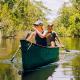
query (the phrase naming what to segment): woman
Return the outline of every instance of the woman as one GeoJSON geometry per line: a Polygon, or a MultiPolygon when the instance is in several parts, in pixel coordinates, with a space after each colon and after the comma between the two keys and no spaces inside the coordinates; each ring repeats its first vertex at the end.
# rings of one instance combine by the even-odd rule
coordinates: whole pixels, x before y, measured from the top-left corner
{"type": "Polygon", "coordinates": [[[48,46],[52,47],[56,47],[56,41],[58,41],[59,45],[58,43],[58,47],[62,47],[62,45],[58,36],[56,32],[51,30],[53,30],[53,25],[51,24],[50,23],[47,27],[48,32],[47,35],[47,42],[48,46]]]}

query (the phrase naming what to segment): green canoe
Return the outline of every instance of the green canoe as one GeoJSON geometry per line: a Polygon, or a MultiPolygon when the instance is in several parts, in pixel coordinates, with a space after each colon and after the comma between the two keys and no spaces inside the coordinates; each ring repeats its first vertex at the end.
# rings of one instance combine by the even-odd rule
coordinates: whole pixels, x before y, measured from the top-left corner
{"type": "Polygon", "coordinates": [[[20,40],[21,44],[22,58],[23,72],[24,72],[36,69],[43,66],[47,65],[47,64],[55,62],[59,60],[59,48],[58,47],[52,48],[44,47],[37,45],[33,43],[31,43],[25,40],[20,40]]]}

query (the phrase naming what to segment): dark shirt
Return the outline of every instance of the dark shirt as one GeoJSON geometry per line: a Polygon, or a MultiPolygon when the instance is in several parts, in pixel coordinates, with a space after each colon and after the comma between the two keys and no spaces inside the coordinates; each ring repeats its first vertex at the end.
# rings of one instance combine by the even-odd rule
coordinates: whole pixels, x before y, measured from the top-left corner
{"type": "Polygon", "coordinates": [[[47,46],[47,42],[46,37],[44,38],[42,38],[36,33],[35,39],[36,43],[37,44],[41,46],[47,46]]]}
{"type": "Polygon", "coordinates": [[[50,41],[54,41],[55,42],[56,37],[57,37],[55,32],[52,32],[51,35],[50,41]]]}
{"type": "Polygon", "coordinates": [[[57,36],[55,32],[51,32],[48,34],[50,34],[47,38],[47,43],[49,47],[51,45],[51,41],[54,41],[55,42],[57,36]]]}

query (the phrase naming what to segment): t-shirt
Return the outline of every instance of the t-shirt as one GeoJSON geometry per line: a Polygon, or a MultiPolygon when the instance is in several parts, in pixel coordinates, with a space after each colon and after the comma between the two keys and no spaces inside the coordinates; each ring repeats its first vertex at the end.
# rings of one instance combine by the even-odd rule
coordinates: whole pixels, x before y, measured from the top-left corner
{"type": "Polygon", "coordinates": [[[57,36],[55,32],[51,32],[47,34],[49,34],[49,36],[47,38],[47,45],[50,46],[51,45],[51,41],[54,41],[54,43],[57,36]]]}

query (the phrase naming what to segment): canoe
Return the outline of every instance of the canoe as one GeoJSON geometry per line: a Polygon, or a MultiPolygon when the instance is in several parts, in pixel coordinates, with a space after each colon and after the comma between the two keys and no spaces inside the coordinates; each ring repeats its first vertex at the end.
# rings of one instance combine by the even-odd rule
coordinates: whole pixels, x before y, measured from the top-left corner
{"type": "Polygon", "coordinates": [[[52,63],[55,62],[59,60],[59,48],[57,47],[53,48],[43,47],[33,43],[31,43],[28,41],[24,40],[20,40],[21,46],[21,51],[22,55],[21,53],[22,57],[22,62],[23,72],[25,72],[29,71],[34,70],[41,67],[50,64],[48,63],[52,63]]]}

